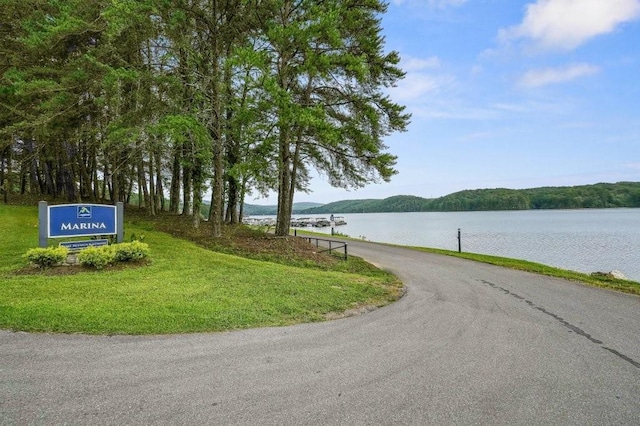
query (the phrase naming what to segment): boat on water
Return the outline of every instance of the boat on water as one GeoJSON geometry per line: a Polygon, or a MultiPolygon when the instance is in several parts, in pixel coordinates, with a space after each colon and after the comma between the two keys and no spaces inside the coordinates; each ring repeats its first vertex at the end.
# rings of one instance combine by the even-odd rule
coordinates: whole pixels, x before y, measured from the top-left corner
{"type": "Polygon", "coordinates": [[[331,221],[328,220],[328,219],[321,217],[322,218],[317,218],[314,225],[316,227],[324,227],[331,226],[331,221]]]}
{"type": "MultiPolygon", "coordinates": [[[[324,217],[312,218],[314,217],[291,218],[290,226],[295,228],[314,227],[322,228],[323,227],[347,225],[347,223],[344,217],[340,216],[335,216],[330,220],[324,217]]],[[[263,218],[247,217],[243,219],[243,223],[247,225],[262,226],[275,226],[276,222],[276,218],[263,218]]]]}
{"type": "Polygon", "coordinates": [[[260,226],[275,226],[276,222],[277,221],[273,218],[259,218],[247,217],[242,220],[243,224],[247,225],[260,226]]]}
{"type": "Polygon", "coordinates": [[[293,227],[302,227],[315,226],[316,218],[304,217],[302,218],[292,218],[290,224],[293,227]]]}
{"type": "Polygon", "coordinates": [[[346,225],[347,223],[344,217],[340,216],[336,216],[331,218],[331,220],[324,217],[311,218],[311,217],[296,218],[292,218],[290,223],[292,227],[324,227],[346,225]]]}
{"type": "Polygon", "coordinates": [[[334,219],[334,226],[337,226],[346,225],[347,223],[344,217],[342,216],[335,216],[334,219]]]}

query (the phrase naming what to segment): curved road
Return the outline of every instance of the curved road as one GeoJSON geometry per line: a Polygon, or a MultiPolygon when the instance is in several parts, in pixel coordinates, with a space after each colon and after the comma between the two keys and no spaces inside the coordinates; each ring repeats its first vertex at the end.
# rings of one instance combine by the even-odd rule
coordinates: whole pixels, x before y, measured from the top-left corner
{"type": "Polygon", "coordinates": [[[408,294],[397,303],[363,315],[329,322],[224,333],[150,337],[59,335],[44,335],[0,331],[0,424],[165,424],[338,425],[549,424],[640,425],[640,298],[564,281],[449,257],[366,243],[349,243],[350,251],[396,273],[407,284],[408,294]]]}

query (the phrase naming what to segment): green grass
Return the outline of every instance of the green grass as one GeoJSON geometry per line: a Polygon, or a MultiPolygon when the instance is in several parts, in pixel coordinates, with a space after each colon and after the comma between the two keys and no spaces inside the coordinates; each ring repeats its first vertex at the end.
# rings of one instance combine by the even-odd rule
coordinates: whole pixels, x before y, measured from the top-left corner
{"type": "Polygon", "coordinates": [[[100,334],[161,334],[218,331],[245,328],[283,325],[323,320],[330,314],[366,305],[383,306],[401,295],[401,284],[391,275],[373,269],[357,258],[331,272],[247,259],[214,252],[156,231],[142,223],[135,226],[125,224],[125,235],[143,234],[151,249],[151,264],[118,270],[84,271],[74,275],[17,275],[16,271],[27,266],[22,256],[29,248],[37,246],[37,207],[0,205],[0,234],[4,236],[0,250],[0,328],[25,331],[100,334]]]}
{"type": "Polygon", "coordinates": [[[14,269],[20,267],[24,264],[24,260],[20,256],[26,253],[27,249],[37,247],[38,245],[38,226],[37,207],[13,206],[0,205],[0,235],[2,236],[0,240],[0,273],[6,270],[14,269]]]}
{"type": "MultiPolygon", "coordinates": [[[[625,280],[593,275],[562,269],[524,260],[472,253],[452,251],[441,249],[421,247],[409,247],[415,250],[461,258],[513,269],[581,282],[588,285],[610,289],[631,294],[640,295],[640,283],[632,280],[625,280]]],[[[325,234],[304,230],[298,230],[298,235],[312,235],[319,236],[325,234]]],[[[353,240],[357,240],[361,241],[362,239],[339,235],[339,239],[353,240]]]]}
{"type": "MultiPolygon", "coordinates": [[[[15,273],[28,265],[22,256],[28,249],[38,246],[37,206],[0,206],[0,328],[25,331],[100,334],[162,334],[219,331],[246,328],[284,325],[323,320],[333,314],[364,306],[381,306],[397,299],[402,294],[402,284],[392,276],[351,255],[349,262],[341,262],[327,271],[311,266],[301,267],[250,259],[215,252],[155,230],[156,226],[136,216],[135,223],[125,222],[125,239],[134,234],[144,236],[151,249],[151,264],[117,270],[93,271],[86,270],[74,275],[20,275],[15,273]]],[[[428,252],[465,258],[511,268],[573,280],[640,295],[640,283],[596,277],[525,261],[470,253],[460,253],[438,249],[416,248],[428,252]]]]}
{"type": "Polygon", "coordinates": [[[634,281],[617,279],[598,276],[557,268],[529,261],[486,255],[471,253],[460,253],[453,251],[438,249],[418,247],[413,247],[414,249],[427,252],[457,257],[514,269],[581,282],[589,285],[611,289],[631,294],[640,295],[640,283],[634,281]]]}

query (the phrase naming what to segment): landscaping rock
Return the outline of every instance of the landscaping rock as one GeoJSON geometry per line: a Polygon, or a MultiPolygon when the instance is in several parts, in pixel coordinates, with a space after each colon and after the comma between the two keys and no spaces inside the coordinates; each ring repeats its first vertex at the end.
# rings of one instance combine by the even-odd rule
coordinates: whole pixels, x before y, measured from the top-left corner
{"type": "Polygon", "coordinates": [[[607,278],[614,279],[628,280],[628,279],[622,272],[615,270],[613,270],[609,272],[594,272],[590,274],[592,275],[590,276],[607,278]]]}

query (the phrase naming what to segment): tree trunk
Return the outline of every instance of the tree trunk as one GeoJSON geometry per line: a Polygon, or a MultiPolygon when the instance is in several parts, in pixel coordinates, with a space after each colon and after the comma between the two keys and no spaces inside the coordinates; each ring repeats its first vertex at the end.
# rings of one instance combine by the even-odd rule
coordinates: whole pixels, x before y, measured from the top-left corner
{"type": "Polygon", "coordinates": [[[180,181],[181,171],[180,161],[181,159],[181,150],[179,146],[175,146],[173,150],[172,177],[170,188],[170,192],[169,209],[170,213],[175,214],[179,214],[180,187],[181,179],[180,181]]]}
{"type": "Polygon", "coordinates": [[[288,130],[281,126],[280,131],[279,165],[280,163],[278,190],[278,205],[275,234],[279,236],[286,236],[289,232],[292,209],[291,201],[292,197],[290,193],[291,189],[291,160],[289,135],[288,130]]]}
{"type": "MultiPolygon", "coordinates": [[[[232,76],[232,69],[229,64],[225,64],[224,77],[225,96],[227,105],[225,122],[227,171],[227,207],[226,222],[233,224],[239,223],[238,214],[239,182],[233,174],[228,172],[230,170],[240,162],[240,150],[238,132],[237,128],[233,123],[234,111],[231,106],[233,97],[232,76]]],[[[229,45],[226,54],[227,56],[231,56],[230,47],[229,45]]],[[[245,92],[242,97],[246,97],[245,92]]]]}
{"type": "Polygon", "coordinates": [[[165,209],[164,192],[162,180],[162,169],[161,154],[157,154],[155,159],[156,163],[156,198],[157,202],[156,207],[156,211],[161,211],[165,209]]]}
{"type": "Polygon", "coordinates": [[[188,215],[192,214],[193,209],[192,196],[192,175],[190,167],[183,167],[183,200],[182,215],[188,215]]]}
{"type": "Polygon", "coordinates": [[[0,190],[2,191],[4,204],[8,202],[8,192],[12,189],[11,172],[12,174],[11,165],[11,158],[12,148],[10,144],[3,150],[0,165],[0,190]]]}
{"type": "Polygon", "coordinates": [[[301,128],[298,132],[294,155],[291,163],[292,170],[290,180],[289,194],[289,198],[288,205],[290,209],[288,213],[288,217],[290,218],[292,214],[293,205],[294,197],[296,190],[297,184],[297,180],[298,166],[300,159],[300,151],[302,144],[302,133],[301,128]]]}
{"type": "Polygon", "coordinates": [[[156,202],[155,197],[156,191],[154,179],[155,174],[154,169],[154,153],[151,151],[149,161],[149,189],[150,193],[149,214],[153,216],[156,215],[156,202]]]}
{"type": "MultiPolygon", "coordinates": [[[[212,43],[213,42],[211,64],[211,79],[209,83],[210,98],[212,109],[213,121],[210,125],[213,144],[212,148],[213,154],[212,200],[209,220],[212,225],[212,233],[214,237],[220,237],[222,234],[222,222],[224,210],[224,203],[223,199],[224,187],[224,166],[223,162],[224,148],[224,143],[222,135],[222,114],[219,84],[220,86],[220,40],[214,33],[212,43]]],[[[216,4],[213,9],[215,15],[218,16],[219,12],[216,4]]]]}
{"type": "Polygon", "coordinates": [[[223,192],[224,182],[223,178],[224,172],[223,167],[222,148],[219,135],[217,140],[214,139],[214,175],[212,183],[213,188],[212,195],[212,200],[210,216],[210,220],[212,224],[212,232],[214,237],[220,237],[222,234],[222,221],[224,204],[223,199],[223,192]]]}
{"type": "Polygon", "coordinates": [[[201,215],[200,211],[202,204],[202,190],[203,178],[202,180],[203,173],[201,161],[197,161],[194,168],[193,179],[193,197],[194,201],[193,206],[193,224],[194,228],[199,228],[201,215]]]}

